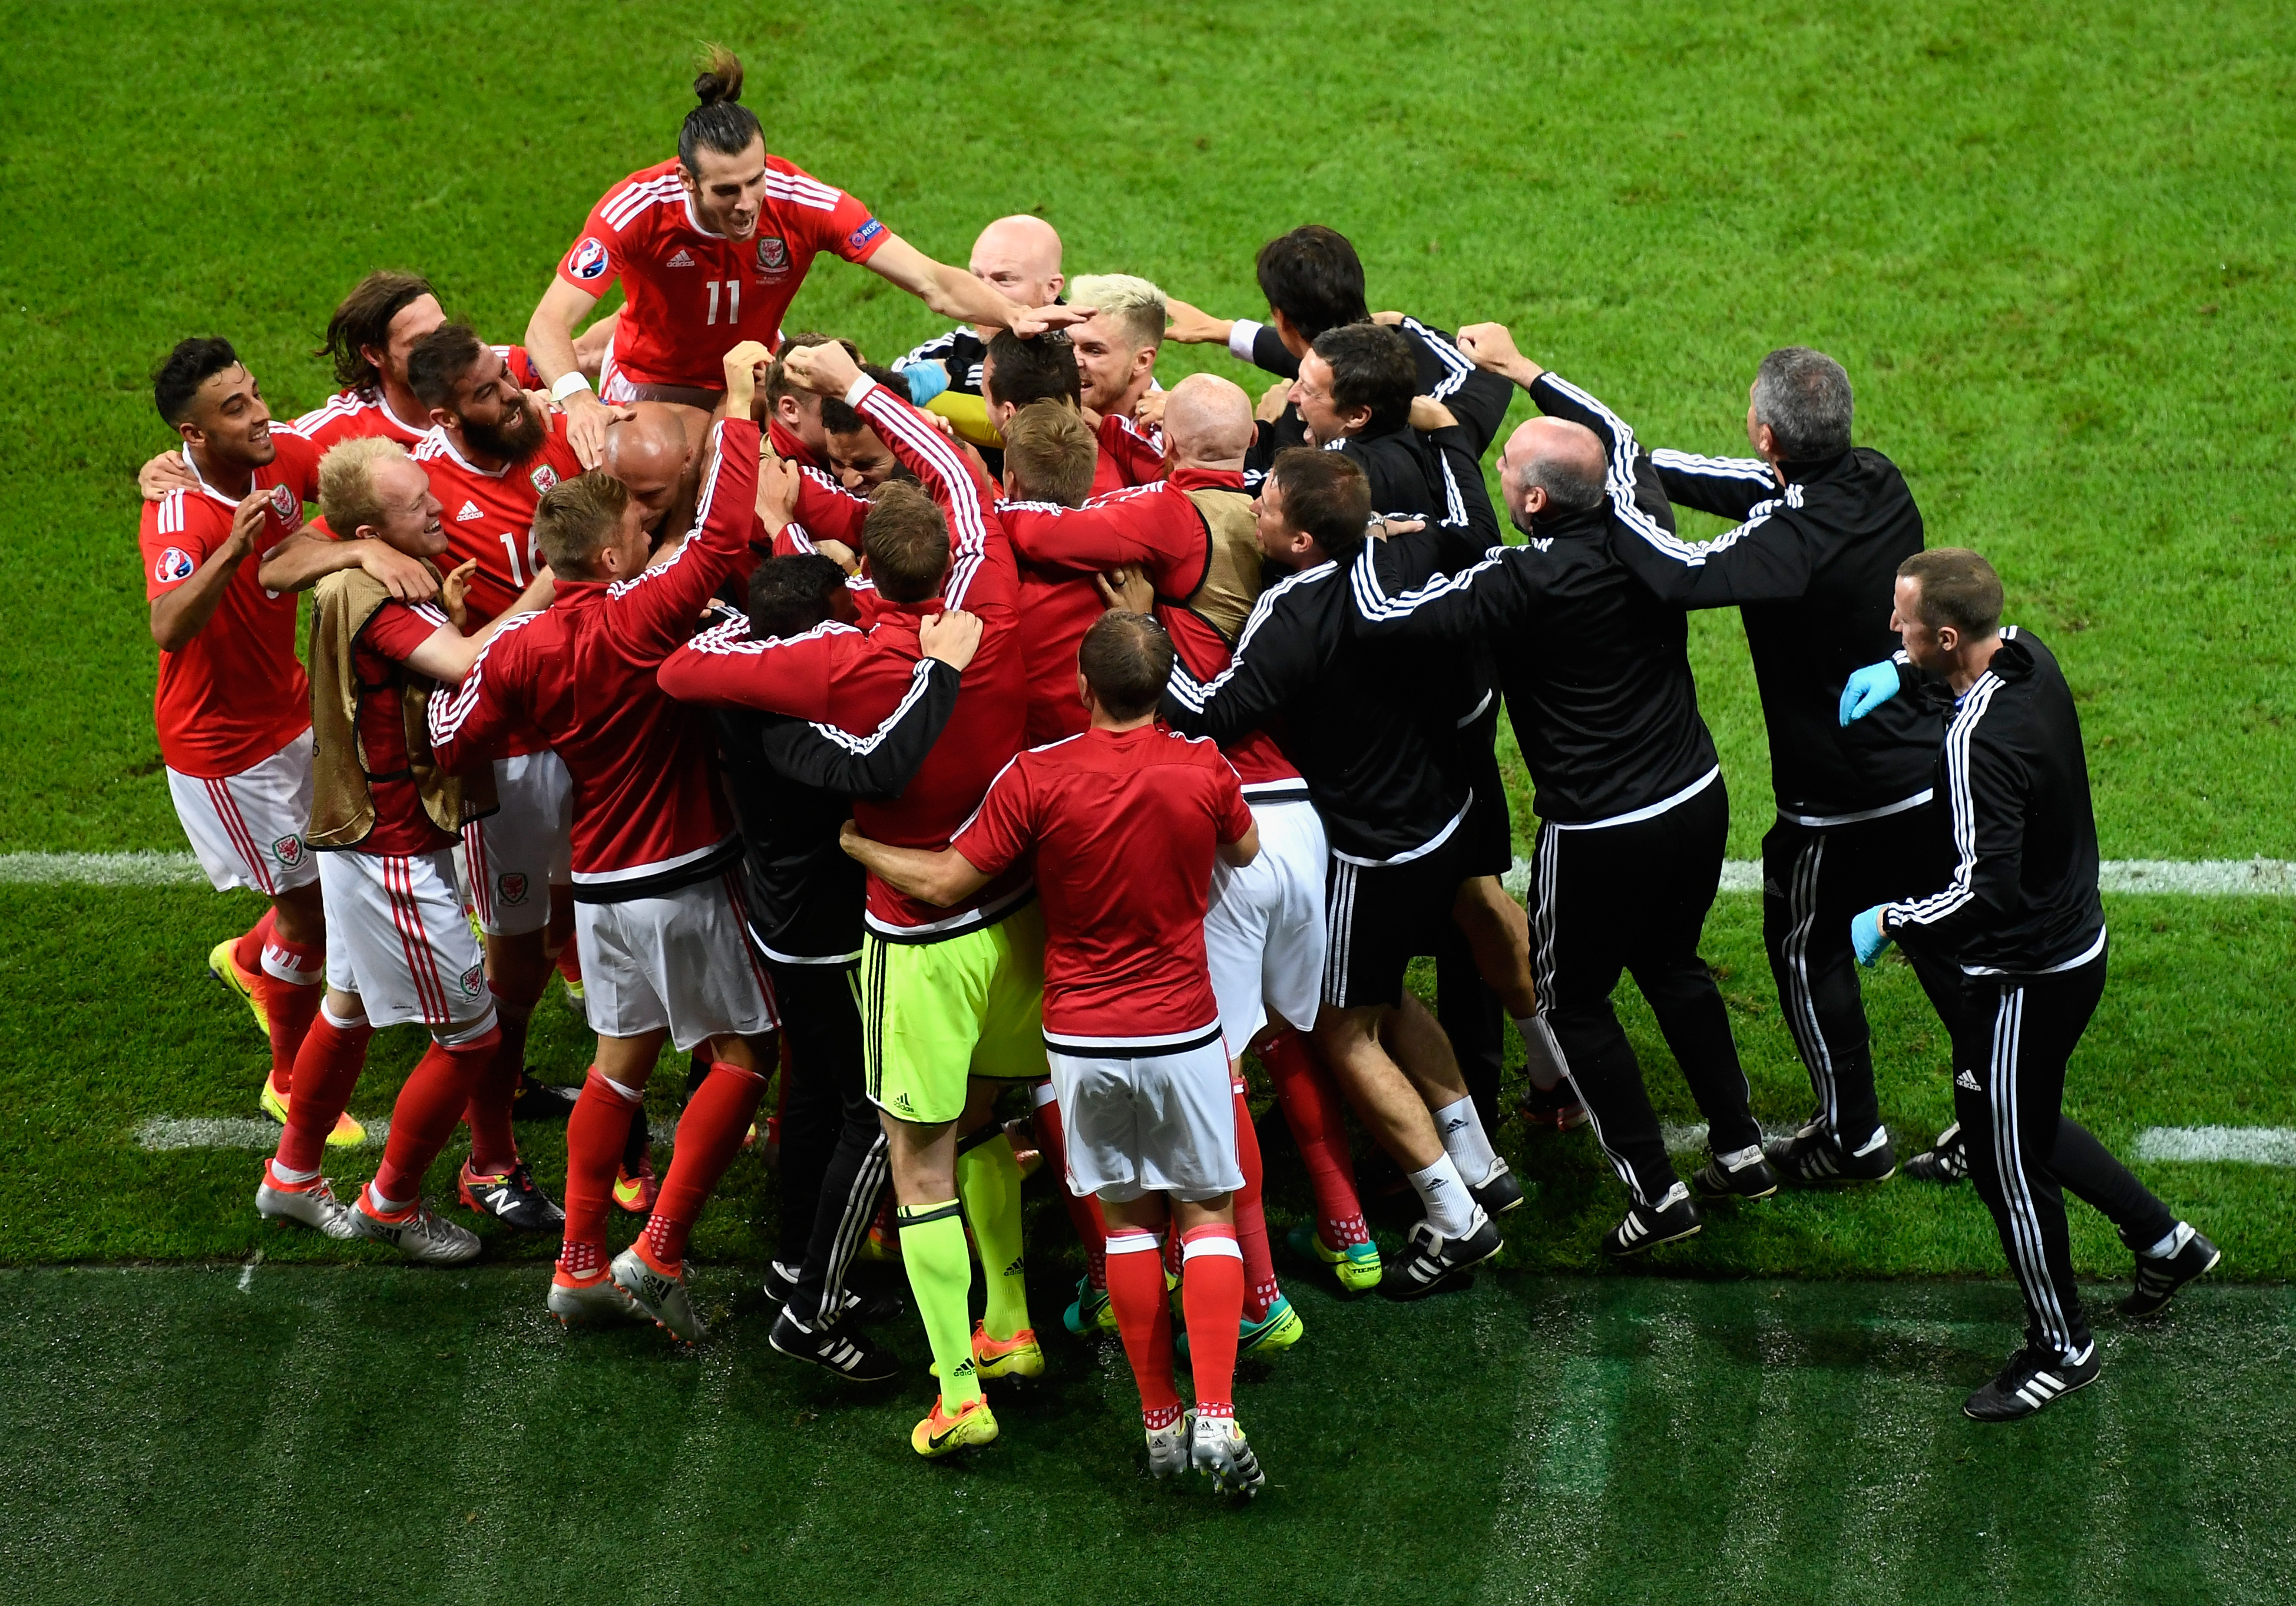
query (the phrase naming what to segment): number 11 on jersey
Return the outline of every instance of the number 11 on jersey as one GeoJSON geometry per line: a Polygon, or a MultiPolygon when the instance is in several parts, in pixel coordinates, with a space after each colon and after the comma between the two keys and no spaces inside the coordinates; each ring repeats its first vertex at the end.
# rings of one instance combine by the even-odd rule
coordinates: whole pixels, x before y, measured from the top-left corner
{"type": "Polygon", "coordinates": [[[740,279],[734,278],[723,281],[711,280],[708,282],[709,303],[708,324],[714,325],[719,321],[720,294],[722,286],[727,309],[724,322],[736,325],[740,318],[740,279]]]}

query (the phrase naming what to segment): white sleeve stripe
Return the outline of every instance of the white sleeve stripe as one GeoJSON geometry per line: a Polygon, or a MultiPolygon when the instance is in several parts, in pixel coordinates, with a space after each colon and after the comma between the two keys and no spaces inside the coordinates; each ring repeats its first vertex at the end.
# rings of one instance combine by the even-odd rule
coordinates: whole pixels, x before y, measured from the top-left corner
{"type": "Polygon", "coordinates": [[[862,755],[872,754],[884,742],[906,717],[920,703],[927,688],[930,675],[929,665],[937,660],[921,657],[914,666],[912,682],[898,704],[872,733],[860,737],[832,725],[819,721],[811,722],[813,729],[827,739],[852,753],[862,755]]]}
{"type": "Polygon", "coordinates": [[[502,624],[476,656],[459,687],[449,696],[433,696],[429,703],[427,723],[433,745],[454,737],[476,707],[488,656],[504,639],[544,616],[542,611],[519,614],[502,624]]]}
{"type": "Polygon", "coordinates": [[[1884,915],[1901,924],[1931,925],[1946,918],[1972,901],[1976,855],[1973,796],[1969,771],[1970,749],[1976,727],[1989,706],[1990,697],[2002,682],[1988,671],[1967,695],[1948,728],[1944,745],[1951,832],[1958,857],[1953,876],[1945,890],[1929,896],[1885,905],[1884,915]]]}
{"type": "Polygon", "coordinates": [[[1599,416],[1605,424],[1612,437],[1607,455],[1606,487],[1616,517],[1661,553],[1680,557],[1695,544],[1683,542],[1636,504],[1634,465],[1636,441],[1632,429],[1599,399],[1549,370],[1541,376],[1599,416]]]}
{"type": "Polygon", "coordinates": [[[755,656],[775,649],[845,634],[864,634],[851,626],[830,619],[796,636],[754,638],[750,635],[750,625],[747,617],[738,617],[693,636],[685,645],[697,653],[709,656],[755,656]]]}
{"type": "Polygon", "coordinates": [[[1464,591],[1478,576],[1505,562],[1505,554],[1520,548],[1495,548],[1484,560],[1454,575],[1435,577],[1423,586],[1390,597],[1380,582],[1371,541],[1365,541],[1349,573],[1350,589],[1358,610],[1366,620],[1374,622],[1406,619],[1420,606],[1454,591],[1464,591]]]}
{"type": "Polygon", "coordinates": [[[1431,393],[1433,399],[1439,401],[1456,392],[1474,370],[1472,363],[1454,347],[1440,340],[1416,319],[1406,316],[1401,320],[1404,327],[1415,333],[1427,348],[1449,369],[1448,375],[1438,383],[1431,393]]]}
{"type": "Polygon", "coordinates": [[[948,502],[953,567],[942,595],[946,606],[960,609],[972,581],[986,559],[986,529],[979,491],[967,465],[937,428],[923,422],[914,409],[872,383],[857,410],[896,434],[940,476],[948,502]]]}
{"type": "Polygon", "coordinates": [[[1655,465],[1679,473],[1704,477],[1740,480],[1772,486],[1777,482],[1767,464],[1760,459],[1711,457],[1669,449],[1654,449],[1650,455],[1655,465]]]}
{"type": "Polygon", "coordinates": [[[641,586],[678,567],[706,523],[716,495],[724,457],[723,420],[713,430],[711,465],[699,497],[693,524],[675,551],[664,561],[644,569],[629,580],[616,582],[608,588],[608,599],[619,599],[641,586]]]}
{"type": "Polygon", "coordinates": [[[1210,682],[1198,683],[1177,653],[1167,686],[1177,700],[1199,713],[1206,704],[1235,674],[1255,634],[1271,614],[1275,599],[1305,582],[1321,578],[1335,571],[1336,564],[1327,561],[1312,569],[1298,572],[1261,593],[1246,622],[1226,667],[1210,682]]]}
{"type": "Polygon", "coordinates": [[[1019,755],[1017,754],[1001,768],[983,792],[980,801],[971,813],[949,836],[952,845],[955,838],[963,835],[979,818],[990,795],[1017,763],[1019,755]]]}

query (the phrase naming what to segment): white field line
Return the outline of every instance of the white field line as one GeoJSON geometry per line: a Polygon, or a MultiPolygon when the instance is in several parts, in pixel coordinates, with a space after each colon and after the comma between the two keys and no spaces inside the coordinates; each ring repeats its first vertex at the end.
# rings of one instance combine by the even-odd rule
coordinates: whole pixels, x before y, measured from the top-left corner
{"type": "MultiPolygon", "coordinates": [[[[277,1123],[263,1117],[155,1117],[144,1121],[132,1134],[136,1146],[147,1151],[160,1152],[197,1149],[224,1149],[268,1151],[276,1148],[281,1130],[277,1123]]],[[[364,1119],[365,1139],[359,1149],[380,1149],[385,1144],[390,1124],[387,1116],[364,1119]]],[[[657,1145],[672,1143],[677,1123],[673,1117],[651,1124],[651,1138],[657,1145]]]]}
{"type": "MultiPolygon", "coordinates": [[[[2259,858],[2251,860],[2169,861],[2106,861],[2101,867],[2100,886],[2106,892],[2296,896],[2296,861],[2259,858]]],[[[204,885],[207,880],[192,854],[157,852],[82,853],[0,852],[0,885],[204,885]]],[[[1761,889],[1759,861],[1727,861],[1723,867],[1719,889],[1725,893],[1755,893],[1761,889]]],[[[1517,857],[1504,883],[1519,898],[1528,891],[1529,861],[1517,857]]]]}
{"type": "Polygon", "coordinates": [[[2152,1127],[2140,1131],[2135,1145],[2135,1157],[2141,1161],[2221,1162],[2296,1167],[2296,1128],[2211,1126],[2188,1127],[2152,1127]]]}

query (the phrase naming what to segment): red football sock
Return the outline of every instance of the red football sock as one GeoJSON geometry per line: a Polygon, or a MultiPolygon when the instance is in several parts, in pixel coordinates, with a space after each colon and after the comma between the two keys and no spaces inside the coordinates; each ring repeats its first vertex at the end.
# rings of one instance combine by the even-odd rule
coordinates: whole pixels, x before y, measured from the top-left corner
{"type": "Polygon", "coordinates": [[[291,1099],[291,1082],[296,1057],[317,1012],[324,992],[324,946],[301,947],[285,943],[274,926],[264,936],[259,963],[251,972],[258,996],[266,1010],[273,1057],[272,1080],[275,1091],[291,1099]]]}
{"type": "Polygon", "coordinates": [[[371,1186],[373,1200],[401,1206],[418,1199],[424,1174],[458,1124],[473,1082],[494,1059],[500,1035],[492,1029],[482,1037],[450,1047],[435,1042],[408,1076],[395,1101],[382,1161],[371,1186]]]}
{"type": "Polygon", "coordinates": [[[303,1036],[299,1059],[303,1096],[290,1103],[289,1118],[276,1152],[276,1163],[283,1171],[308,1173],[321,1168],[324,1143],[343,1111],[361,1072],[373,1030],[364,1020],[348,1027],[340,1025],[322,1013],[303,1036]]]}
{"type": "Polygon", "coordinates": [[[1234,1083],[1238,1157],[1244,1181],[1242,1188],[1234,1194],[1235,1237],[1242,1251],[1245,1279],[1244,1315],[1256,1322],[1263,1318],[1280,1290],[1272,1260],[1262,1205],[1263,1165],[1243,1081],[1239,1077],[1234,1083]]]}
{"type": "Polygon", "coordinates": [[[586,1264],[594,1270],[605,1240],[605,1220],[614,1180],[642,1095],[619,1088],[593,1066],[567,1122],[564,1246],[559,1264],[578,1275],[586,1264]]]}
{"type": "Polygon", "coordinates": [[[236,940],[234,950],[234,959],[240,970],[251,976],[260,975],[263,947],[269,941],[275,926],[275,908],[267,906],[254,926],[236,940]]]}
{"type": "Polygon", "coordinates": [[[472,1132],[470,1166],[473,1175],[496,1175],[505,1173],[517,1163],[518,1156],[510,1112],[524,1063],[529,1021],[524,1014],[516,1015],[496,997],[499,1040],[472,1082],[463,1116],[472,1132]]]}
{"type": "Polygon", "coordinates": [[[1370,1240],[1355,1183],[1351,1153],[1341,1098],[1327,1072],[1313,1059],[1301,1038],[1292,1031],[1275,1036],[1259,1052],[1262,1065],[1267,1068],[1289,1127],[1308,1169],[1318,1215],[1318,1234],[1329,1248],[1339,1248],[1370,1240]]]}
{"type": "Polygon", "coordinates": [[[640,1243],[641,1254],[664,1274],[678,1274],[689,1233],[714,1188],[738,1151],[766,1092],[766,1080],[752,1071],[715,1061],[680,1116],[672,1160],[640,1243]]]}
{"type": "MultiPolygon", "coordinates": [[[[1110,1231],[1107,1245],[1107,1290],[1141,1397],[1145,1425],[1152,1429],[1168,1426],[1180,1415],[1180,1403],[1173,1384],[1173,1344],[1170,1313],[1164,1289],[1160,1235],[1143,1228],[1119,1227],[1110,1231]]],[[[1235,1321],[1232,1312],[1228,1331],[1234,1331],[1235,1321]]]]}
{"type": "Polygon", "coordinates": [[[578,943],[570,940],[560,950],[554,959],[555,968],[559,975],[567,981],[577,985],[580,984],[582,978],[578,943]]]}
{"type": "Polygon", "coordinates": [[[1234,1229],[1210,1223],[1183,1234],[1183,1301],[1190,1338],[1192,1366],[1198,1416],[1234,1417],[1233,1381],[1244,1286],[1243,1261],[1234,1229]]]}
{"type": "Polygon", "coordinates": [[[1078,1196],[1070,1185],[1063,1122],[1049,1081],[1037,1083],[1032,1091],[1035,1102],[1030,1125],[1046,1165],[1054,1168],[1060,1179],[1059,1193],[1078,1237],[1086,1251],[1090,1286],[1104,1290],[1108,1286],[1105,1260],[1108,1231],[1096,1196],[1078,1196]]]}

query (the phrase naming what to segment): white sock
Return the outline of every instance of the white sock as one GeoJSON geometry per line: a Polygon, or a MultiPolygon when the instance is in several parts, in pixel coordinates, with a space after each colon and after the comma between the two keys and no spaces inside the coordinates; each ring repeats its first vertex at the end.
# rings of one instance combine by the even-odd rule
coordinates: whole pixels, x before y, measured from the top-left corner
{"type": "Polygon", "coordinates": [[[1472,1098],[1464,1098],[1433,1112],[1433,1120],[1448,1157],[1454,1162],[1461,1176],[1480,1182],[1488,1180],[1500,1161],[1486,1135],[1472,1098]]]}
{"type": "Polygon", "coordinates": [[[1408,1180],[1420,1197],[1429,1223],[1447,1239],[1465,1237],[1474,1230],[1474,1217],[1478,1208],[1450,1155],[1447,1153],[1424,1169],[1408,1174],[1408,1180]]]}
{"type": "Polygon", "coordinates": [[[270,1162],[270,1169],[273,1178],[277,1182],[292,1184],[307,1183],[317,1178],[321,1174],[318,1170],[302,1171],[291,1170],[280,1165],[275,1157],[270,1162]]]}
{"type": "Polygon", "coordinates": [[[390,1201],[382,1197],[371,1181],[366,1186],[365,1192],[370,1207],[373,1214],[381,1216],[394,1215],[405,1211],[414,1204],[415,1200],[390,1201]]]}
{"type": "Polygon", "coordinates": [[[1551,1028],[1540,1015],[1512,1017],[1525,1048],[1525,1069],[1533,1086],[1542,1091],[1551,1091],[1563,1081],[1566,1072],[1561,1050],[1551,1028]]]}
{"type": "Polygon", "coordinates": [[[2144,1253],[2151,1258],[2169,1258],[2180,1252],[2196,1233],[2188,1223],[2179,1221],[2168,1234],[2144,1253]]]}
{"type": "Polygon", "coordinates": [[[1728,1172],[1734,1172],[1762,1159],[1764,1156],[1761,1147],[1757,1144],[1732,1153],[1716,1153],[1713,1157],[1728,1172]]]}

